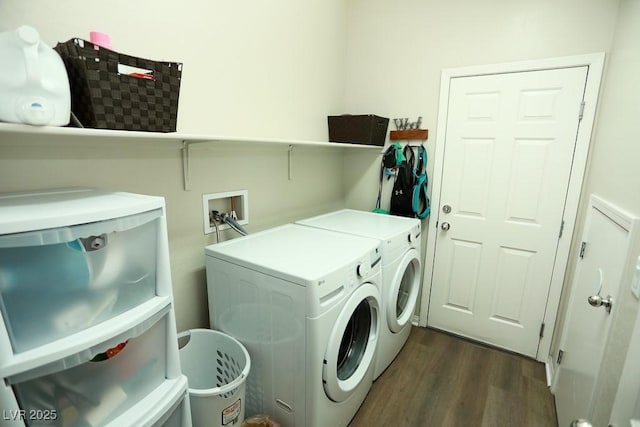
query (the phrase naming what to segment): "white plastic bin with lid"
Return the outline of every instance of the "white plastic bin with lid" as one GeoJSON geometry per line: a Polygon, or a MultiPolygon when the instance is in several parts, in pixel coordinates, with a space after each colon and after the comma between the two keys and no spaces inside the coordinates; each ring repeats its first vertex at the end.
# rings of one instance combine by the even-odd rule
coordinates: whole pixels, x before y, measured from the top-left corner
{"type": "Polygon", "coordinates": [[[182,372],[188,378],[191,413],[194,427],[225,426],[240,426],[244,419],[245,407],[245,391],[246,379],[250,370],[250,357],[245,347],[234,338],[221,332],[208,329],[192,329],[178,334],[180,360],[182,372]]]}

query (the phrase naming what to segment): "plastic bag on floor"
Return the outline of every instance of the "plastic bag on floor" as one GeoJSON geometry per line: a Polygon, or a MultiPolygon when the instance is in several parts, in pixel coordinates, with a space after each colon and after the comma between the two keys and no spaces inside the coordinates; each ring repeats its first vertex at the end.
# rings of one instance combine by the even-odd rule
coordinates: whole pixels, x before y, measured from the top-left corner
{"type": "Polygon", "coordinates": [[[248,418],[244,420],[241,427],[280,427],[280,424],[274,420],[270,416],[264,415],[259,415],[248,418]]]}

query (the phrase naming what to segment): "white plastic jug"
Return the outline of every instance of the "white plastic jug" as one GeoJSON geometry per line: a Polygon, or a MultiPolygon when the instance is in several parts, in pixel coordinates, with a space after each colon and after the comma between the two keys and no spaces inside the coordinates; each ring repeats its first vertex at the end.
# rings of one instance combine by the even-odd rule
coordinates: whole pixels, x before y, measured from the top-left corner
{"type": "Polygon", "coordinates": [[[64,126],[69,123],[71,106],[69,81],[63,61],[55,51],[40,40],[39,34],[33,27],[22,26],[14,31],[0,33],[0,121],[38,125],[64,126]]]}

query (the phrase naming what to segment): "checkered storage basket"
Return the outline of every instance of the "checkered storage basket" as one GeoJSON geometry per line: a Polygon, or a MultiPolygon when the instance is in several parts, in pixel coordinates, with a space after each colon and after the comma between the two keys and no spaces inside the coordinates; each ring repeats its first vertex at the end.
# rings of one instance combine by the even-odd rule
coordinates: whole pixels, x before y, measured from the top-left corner
{"type": "Polygon", "coordinates": [[[72,103],[71,108],[73,113],[84,127],[106,129],[164,132],[176,132],[178,102],[181,78],[182,64],[173,62],[161,62],[125,55],[78,38],[74,38],[66,42],[58,43],[55,48],[64,61],[70,82],[72,103]],[[119,64],[145,70],[151,70],[149,74],[137,76],[118,72],[119,64]]]}

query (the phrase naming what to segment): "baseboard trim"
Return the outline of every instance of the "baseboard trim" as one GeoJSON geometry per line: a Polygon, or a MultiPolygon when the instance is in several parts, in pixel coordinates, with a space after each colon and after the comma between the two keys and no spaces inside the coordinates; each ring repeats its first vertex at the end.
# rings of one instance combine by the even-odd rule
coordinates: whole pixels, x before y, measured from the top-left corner
{"type": "Polygon", "coordinates": [[[412,320],[411,322],[413,326],[419,326],[419,316],[415,315],[413,315],[412,320]]]}
{"type": "Polygon", "coordinates": [[[549,387],[551,387],[553,377],[554,373],[554,368],[551,359],[550,355],[549,357],[545,363],[546,379],[548,388],[549,387]]]}

